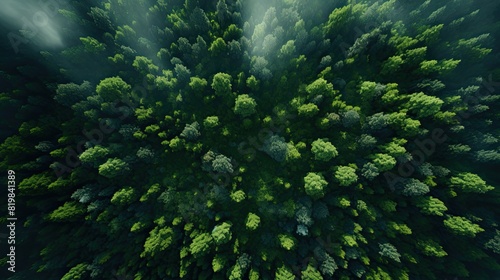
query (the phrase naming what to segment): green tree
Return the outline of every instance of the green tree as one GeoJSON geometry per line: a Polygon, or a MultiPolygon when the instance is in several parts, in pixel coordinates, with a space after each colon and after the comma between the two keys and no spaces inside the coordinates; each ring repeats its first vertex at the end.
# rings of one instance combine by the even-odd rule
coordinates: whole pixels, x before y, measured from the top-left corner
{"type": "Polygon", "coordinates": [[[212,237],[215,242],[216,245],[221,245],[226,243],[230,241],[232,237],[231,228],[232,224],[225,222],[221,224],[216,226],[215,226],[211,234],[212,237]]]}
{"type": "Polygon", "coordinates": [[[384,257],[386,257],[395,261],[399,263],[400,262],[401,262],[400,258],[401,256],[394,245],[393,245],[389,243],[382,243],[384,244],[379,244],[379,250],[380,248],[379,254],[384,257]]]}
{"type": "Polygon", "coordinates": [[[109,149],[101,146],[97,145],[86,150],[80,154],[79,158],[82,163],[90,166],[97,167],[104,163],[107,157],[110,153],[109,149]]]}
{"type": "Polygon", "coordinates": [[[223,96],[229,95],[232,91],[231,86],[231,81],[232,79],[230,75],[225,73],[218,73],[214,75],[213,80],[211,86],[214,91],[215,91],[216,95],[223,96]]]}
{"type": "Polygon", "coordinates": [[[110,178],[116,177],[122,174],[130,169],[127,163],[120,159],[116,158],[110,158],[104,163],[99,166],[99,174],[105,177],[110,178]]]}
{"type": "Polygon", "coordinates": [[[254,230],[255,230],[259,227],[260,223],[260,218],[259,216],[255,214],[250,212],[247,217],[246,222],[246,228],[253,231],[254,230]]]}
{"type": "Polygon", "coordinates": [[[247,94],[241,94],[243,95],[238,95],[235,101],[235,105],[234,110],[235,114],[239,115],[243,117],[247,117],[255,113],[257,104],[254,99],[247,94]]]}
{"type": "Polygon", "coordinates": [[[420,118],[422,118],[434,115],[439,112],[444,102],[440,99],[436,97],[426,95],[420,91],[419,93],[411,94],[409,100],[406,105],[406,108],[411,109],[409,110],[413,112],[420,118]]]}
{"type": "Polygon", "coordinates": [[[338,181],[341,187],[342,186],[347,186],[351,185],[357,181],[358,180],[358,176],[356,174],[355,169],[349,166],[339,166],[337,170],[335,172],[335,177],[338,181]]]}
{"type": "Polygon", "coordinates": [[[126,97],[129,97],[131,88],[132,87],[120,78],[121,77],[115,76],[117,77],[106,78],[100,82],[96,89],[97,94],[105,101],[110,102],[119,101],[126,97]]]}
{"type": "Polygon", "coordinates": [[[469,220],[463,217],[457,216],[450,216],[442,222],[444,223],[444,224],[446,228],[450,230],[453,234],[461,236],[471,237],[475,237],[477,233],[483,232],[484,230],[478,225],[473,223],[469,220]]]}
{"type": "Polygon", "coordinates": [[[309,104],[300,105],[302,106],[298,107],[298,113],[301,117],[302,116],[309,118],[312,117],[318,113],[319,111],[319,109],[317,105],[312,103],[307,103],[309,104]]]}
{"type": "Polygon", "coordinates": [[[304,178],[305,186],[304,186],[306,194],[310,196],[315,199],[320,198],[324,196],[324,189],[327,185],[328,183],[321,174],[317,173],[309,172],[304,178]]]}
{"type": "Polygon", "coordinates": [[[318,139],[314,141],[313,141],[311,145],[311,151],[312,151],[314,155],[316,160],[324,161],[328,161],[333,158],[337,156],[338,156],[338,152],[335,146],[330,143],[327,139],[318,139]]]}
{"type": "Polygon", "coordinates": [[[213,239],[209,233],[201,233],[195,237],[189,247],[191,253],[195,258],[199,258],[205,255],[209,252],[211,247],[213,243],[213,239]]]}
{"type": "Polygon", "coordinates": [[[283,265],[282,266],[277,268],[275,274],[275,279],[278,280],[285,280],[294,279],[295,276],[289,268],[283,265]]]}
{"type": "Polygon", "coordinates": [[[205,118],[203,123],[204,127],[211,129],[217,127],[219,124],[219,120],[218,116],[209,116],[205,118]]]}
{"type": "Polygon", "coordinates": [[[467,172],[462,172],[450,178],[450,182],[452,186],[456,187],[466,193],[484,193],[494,189],[494,187],[487,185],[485,181],[481,179],[478,175],[467,172]]]}

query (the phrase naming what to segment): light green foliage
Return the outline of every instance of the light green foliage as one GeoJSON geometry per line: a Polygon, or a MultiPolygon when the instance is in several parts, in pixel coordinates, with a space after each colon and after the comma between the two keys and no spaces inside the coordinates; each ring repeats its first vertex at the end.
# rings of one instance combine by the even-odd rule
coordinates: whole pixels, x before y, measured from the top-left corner
{"type": "Polygon", "coordinates": [[[214,75],[213,80],[211,86],[214,91],[215,91],[216,95],[223,96],[231,94],[232,90],[231,89],[231,81],[232,79],[230,75],[225,73],[218,73],[214,75]]]}
{"type": "Polygon", "coordinates": [[[485,181],[481,179],[478,175],[467,172],[457,174],[457,176],[451,177],[450,181],[451,185],[458,188],[466,193],[484,193],[494,189],[494,187],[487,185],[485,181]]]}
{"type": "Polygon", "coordinates": [[[212,268],[214,272],[217,272],[221,270],[225,267],[227,262],[227,258],[224,255],[216,254],[212,261],[212,268]]]}
{"type": "Polygon", "coordinates": [[[120,159],[116,158],[113,158],[109,159],[104,163],[99,166],[99,174],[103,176],[108,178],[112,178],[118,176],[122,174],[130,169],[127,163],[120,159]]]}
{"type": "Polygon", "coordinates": [[[107,148],[97,145],[86,150],[82,153],[80,154],[79,158],[82,163],[85,164],[95,167],[97,167],[102,164],[110,152],[107,148]]]}
{"type": "Polygon", "coordinates": [[[312,151],[314,155],[316,160],[324,161],[328,161],[333,158],[337,156],[338,156],[338,152],[335,146],[330,143],[327,139],[318,139],[314,141],[313,141],[311,145],[311,151],[312,151]]]}
{"type": "Polygon", "coordinates": [[[285,280],[294,279],[294,275],[291,270],[287,267],[283,265],[280,267],[278,267],[275,273],[275,279],[278,280],[285,280]]]}
{"type": "Polygon", "coordinates": [[[215,226],[211,234],[212,237],[215,242],[216,245],[221,245],[226,243],[230,241],[232,237],[231,228],[231,224],[226,222],[222,223],[222,224],[215,226]]]}
{"type": "Polygon", "coordinates": [[[245,192],[241,190],[237,190],[237,191],[231,193],[230,196],[232,200],[236,202],[240,202],[244,200],[246,197],[246,196],[245,192]]]}
{"type": "Polygon", "coordinates": [[[169,147],[174,151],[179,151],[185,146],[185,142],[184,139],[180,139],[180,138],[176,136],[171,140],[169,142],[169,147]]]}
{"type": "Polygon", "coordinates": [[[279,243],[280,241],[280,246],[284,249],[289,251],[293,249],[297,245],[297,241],[293,236],[286,234],[279,234],[278,237],[279,243]]]}
{"type": "Polygon", "coordinates": [[[461,236],[471,237],[475,237],[477,233],[483,232],[484,230],[478,225],[473,223],[469,220],[463,217],[457,216],[451,216],[444,220],[443,222],[446,228],[448,228],[453,234],[461,236]]]}
{"type": "Polygon", "coordinates": [[[296,47],[294,43],[294,40],[288,40],[280,49],[278,53],[278,57],[283,59],[290,58],[296,53],[296,47]]]}
{"type": "Polygon", "coordinates": [[[208,83],[206,79],[197,77],[190,77],[189,87],[195,92],[200,93],[202,93],[207,85],[208,85],[208,83]]]}
{"type": "Polygon", "coordinates": [[[211,129],[217,127],[219,124],[219,120],[218,116],[209,116],[205,118],[203,123],[204,127],[211,129]]]}
{"type": "Polygon", "coordinates": [[[258,90],[260,82],[259,82],[255,76],[251,75],[248,79],[247,77],[246,83],[249,88],[255,91],[258,90]]]}
{"type": "Polygon", "coordinates": [[[403,61],[402,57],[398,55],[399,56],[393,56],[388,58],[383,64],[381,72],[382,74],[387,75],[398,73],[396,72],[399,71],[399,70],[404,61],[403,61]]]}
{"type": "Polygon", "coordinates": [[[312,103],[307,103],[309,104],[300,105],[302,106],[298,107],[298,113],[301,117],[302,116],[309,118],[312,117],[318,113],[319,111],[319,110],[318,106],[312,103]]]}
{"type": "Polygon", "coordinates": [[[209,233],[201,233],[195,237],[189,247],[190,249],[191,254],[196,258],[202,257],[208,253],[213,243],[213,239],[209,233]]]}
{"type": "Polygon", "coordinates": [[[116,101],[120,101],[121,99],[129,96],[131,88],[131,86],[124,81],[120,77],[116,76],[117,77],[106,78],[99,83],[96,88],[97,94],[102,97],[104,101],[112,102],[116,101]]]}
{"type": "Polygon", "coordinates": [[[310,264],[309,263],[307,267],[303,272],[302,270],[302,275],[301,279],[304,280],[323,280],[323,278],[319,271],[313,266],[310,264]]]}
{"type": "Polygon", "coordinates": [[[407,102],[406,107],[416,114],[420,118],[427,117],[435,114],[440,111],[441,106],[444,102],[440,99],[436,97],[426,95],[422,92],[421,92],[410,95],[409,101],[407,102]]]}
{"type": "Polygon", "coordinates": [[[286,160],[297,160],[301,158],[301,155],[297,148],[293,143],[294,142],[289,142],[291,143],[287,143],[287,149],[286,160]]]}
{"type": "Polygon", "coordinates": [[[84,205],[76,202],[75,201],[71,201],[65,203],[61,206],[56,209],[48,215],[48,218],[53,221],[59,222],[66,221],[70,221],[78,219],[81,215],[85,214],[86,210],[84,205]]]}
{"type": "Polygon", "coordinates": [[[422,26],[423,28],[423,32],[419,34],[416,38],[420,41],[422,41],[426,43],[427,44],[432,43],[438,39],[440,34],[440,32],[444,26],[443,24],[439,24],[431,27],[426,27],[422,26]]]}
{"type": "Polygon", "coordinates": [[[337,170],[335,172],[335,177],[338,181],[340,186],[347,186],[351,185],[357,181],[358,180],[358,176],[356,174],[355,169],[349,166],[339,166],[337,170]]]}
{"type": "Polygon", "coordinates": [[[444,257],[448,255],[444,250],[441,245],[438,244],[438,243],[431,239],[427,239],[425,240],[419,240],[417,243],[417,248],[425,255],[433,257],[444,257]]]}
{"type": "Polygon", "coordinates": [[[304,178],[305,186],[304,186],[306,194],[316,199],[324,196],[324,189],[327,185],[328,183],[321,174],[317,173],[309,172],[304,178]]]}
{"type": "Polygon", "coordinates": [[[173,240],[174,234],[173,230],[169,227],[164,227],[156,226],[150,233],[144,244],[144,250],[141,254],[141,257],[151,257],[158,253],[167,249],[171,245],[173,240]]]}
{"type": "Polygon", "coordinates": [[[81,264],[76,265],[69,270],[61,279],[62,280],[74,280],[85,279],[88,270],[87,269],[88,265],[84,263],[79,263],[81,264]]]}
{"type": "Polygon", "coordinates": [[[260,217],[253,213],[249,213],[246,220],[246,228],[253,231],[254,230],[255,230],[259,227],[260,223],[260,217]]]}
{"type": "Polygon", "coordinates": [[[85,51],[96,54],[105,50],[105,44],[101,43],[97,40],[96,39],[89,36],[87,37],[80,37],[80,40],[84,46],[85,50],[85,51]]]}
{"type": "Polygon", "coordinates": [[[243,117],[247,117],[255,113],[256,111],[256,107],[257,105],[254,99],[247,94],[241,94],[243,95],[238,95],[238,96],[235,101],[235,105],[234,110],[235,114],[239,115],[243,117]]]}
{"type": "Polygon", "coordinates": [[[417,207],[419,207],[421,212],[428,215],[432,215],[443,216],[444,212],[448,210],[448,209],[442,201],[438,199],[431,196],[426,196],[419,198],[417,201],[417,207]]]}
{"type": "Polygon", "coordinates": [[[380,172],[384,172],[389,170],[393,168],[396,164],[396,160],[392,156],[385,154],[377,153],[372,157],[372,161],[380,172]]]}
{"type": "Polygon", "coordinates": [[[407,150],[402,146],[408,141],[405,139],[399,138],[392,138],[394,139],[390,142],[380,147],[383,152],[395,158],[399,157],[405,154],[407,150]]]}
{"type": "Polygon", "coordinates": [[[115,193],[111,199],[111,203],[118,205],[125,206],[130,204],[134,201],[136,197],[136,193],[134,188],[130,187],[126,187],[119,190],[115,193]]]}
{"type": "Polygon", "coordinates": [[[310,84],[306,86],[306,93],[307,91],[309,97],[313,97],[315,96],[322,95],[327,97],[331,97],[335,94],[334,93],[333,85],[322,78],[319,78],[310,84]]]}
{"type": "Polygon", "coordinates": [[[135,68],[139,71],[145,73],[153,73],[158,72],[159,68],[159,67],[153,64],[152,60],[147,58],[143,56],[136,56],[132,65],[135,68]]]}
{"type": "Polygon", "coordinates": [[[223,38],[216,38],[218,39],[214,40],[208,49],[213,56],[217,56],[221,55],[225,53],[227,49],[227,45],[223,38]]]}

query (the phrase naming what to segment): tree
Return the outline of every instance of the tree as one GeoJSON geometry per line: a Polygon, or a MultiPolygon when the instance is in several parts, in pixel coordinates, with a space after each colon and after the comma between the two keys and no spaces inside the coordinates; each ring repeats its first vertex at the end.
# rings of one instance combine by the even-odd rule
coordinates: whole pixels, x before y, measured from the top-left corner
{"type": "Polygon", "coordinates": [[[445,211],[449,210],[448,209],[442,201],[438,199],[431,196],[423,196],[418,199],[416,204],[420,209],[421,212],[428,215],[432,215],[443,216],[445,211]]]}
{"type": "Polygon", "coordinates": [[[204,11],[198,7],[195,7],[192,12],[190,16],[190,21],[193,25],[196,30],[201,32],[205,32],[209,30],[210,28],[210,22],[204,11]]]}
{"type": "Polygon", "coordinates": [[[469,220],[463,217],[457,216],[449,216],[448,218],[443,221],[445,227],[451,231],[454,234],[459,236],[474,237],[476,236],[476,234],[485,231],[478,225],[473,223],[469,220]]]}
{"type": "Polygon", "coordinates": [[[339,166],[335,173],[335,177],[339,182],[340,186],[347,186],[351,185],[357,181],[358,177],[355,172],[355,169],[349,166],[339,166]]]}
{"type": "Polygon", "coordinates": [[[306,194],[307,194],[313,198],[316,199],[320,198],[324,196],[324,187],[326,187],[328,183],[321,174],[317,173],[309,172],[304,178],[305,186],[304,186],[306,194]]]}
{"type": "Polygon", "coordinates": [[[232,90],[231,89],[231,81],[232,79],[230,75],[225,73],[220,73],[220,72],[216,74],[215,73],[211,86],[214,91],[215,91],[216,95],[223,96],[225,96],[231,94],[232,90]]]}
{"type": "Polygon", "coordinates": [[[80,154],[79,158],[82,163],[90,166],[97,167],[104,163],[104,161],[110,153],[109,149],[98,145],[85,150],[83,153],[80,154]]]}
{"type": "Polygon", "coordinates": [[[127,163],[120,159],[116,158],[110,158],[104,163],[99,166],[99,174],[105,177],[110,178],[116,177],[120,175],[129,170],[129,167],[127,163]]]}
{"type": "Polygon", "coordinates": [[[217,127],[219,124],[219,120],[218,116],[209,116],[205,118],[203,123],[204,127],[211,129],[217,127]]]}
{"type": "Polygon", "coordinates": [[[295,248],[297,244],[297,240],[292,236],[288,234],[279,234],[278,237],[279,243],[280,241],[280,246],[284,249],[288,251],[290,251],[295,248]]]}
{"type": "Polygon", "coordinates": [[[198,122],[195,122],[191,124],[187,124],[180,135],[180,136],[192,141],[193,140],[197,139],[201,134],[199,131],[199,127],[200,129],[198,122]]]}
{"type": "Polygon", "coordinates": [[[246,222],[246,228],[252,231],[257,229],[259,227],[260,223],[260,218],[259,216],[255,214],[250,212],[247,217],[246,222]]]}
{"type": "Polygon", "coordinates": [[[440,111],[442,105],[443,105],[444,101],[436,97],[426,95],[422,92],[418,92],[420,93],[411,94],[409,100],[406,104],[406,108],[411,109],[409,110],[413,112],[419,117],[417,118],[422,118],[434,115],[435,114],[440,111]]]}
{"type": "Polygon", "coordinates": [[[147,257],[154,257],[158,253],[164,251],[172,245],[174,238],[174,231],[169,227],[165,227],[157,226],[152,230],[150,231],[149,236],[146,240],[144,244],[144,250],[140,255],[142,258],[147,257]]]}
{"type": "Polygon", "coordinates": [[[423,240],[419,240],[417,243],[417,248],[425,255],[433,257],[444,257],[448,255],[444,250],[441,245],[435,241],[431,239],[427,239],[423,240]]]}
{"type": "Polygon", "coordinates": [[[199,258],[207,254],[209,251],[213,243],[213,239],[209,233],[201,233],[195,237],[189,247],[191,253],[195,258],[199,258]]]}
{"type": "Polygon", "coordinates": [[[130,94],[131,86],[126,83],[121,77],[115,76],[117,77],[106,78],[100,82],[96,89],[97,94],[101,97],[104,101],[109,102],[119,101],[126,97],[128,98],[130,94]]]}
{"type": "Polygon", "coordinates": [[[234,110],[235,114],[239,115],[243,117],[247,117],[255,113],[256,111],[256,105],[257,105],[254,99],[247,94],[241,94],[243,95],[238,95],[236,99],[235,104],[234,110]]]}
{"type": "Polygon", "coordinates": [[[86,37],[80,37],[80,41],[81,41],[84,47],[85,51],[91,53],[96,54],[105,50],[105,44],[101,43],[93,37],[88,36],[86,37]]]}
{"type": "Polygon", "coordinates": [[[86,213],[86,207],[82,204],[79,203],[75,201],[70,201],[65,203],[61,206],[56,209],[49,214],[48,213],[48,218],[53,221],[59,222],[63,222],[74,221],[86,213]]]}
{"type": "Polygon", "coordinates": [[[283,265],[280,267],[278,267],[275,273],[275,279],[278,280],[285,280],[294,279],[295,276],[289,268],[283,265]]]}
{"type": "Polygon", "coordinates": [[[226,243],[230,241],[232,237],[231,228],[232,224],[225,222],[221,224],[216,226],[215,226],[211,234],[212,237],[216,245],[221,245],[226,243]]]}
{"type": "Polygon", "coordinates": [[[213,41],[208,50],[212,55],[213,56],[218,57],[216,56],[220,56],[226,53],[228,49],[227,45],[223,38],[220,38],[220,37],[213,41]]]}
{"type": "Polygon", "coordinates": [[[466,193],[484,193],[494,189],[494,187],[487,185],[485,181],[481,179],[478,175],[467,172],[464,172],[450,178],[451,185],[460,189],[466,193]]]}
{"type": "Polygon", "coordinates": [[[401,256],[397,250],[392,244],[388,243],[381,243],[383,244],[379,244],[379,250],[380,248],[379,254],[384,257],[386,257],[395,261],[399,263],[400,261],[401,263],[400,258],[401,256]]]}
{"type": "Polygon", "coordinates": [[[65,106],[70,107],[75,104],[81,101],[84,101],[87,97],[91,95],[92,91],[91,85],[88,81],[84,81],[80,86],[74,83],[64,84],[59,84],[56,90],[56,94],[54,98],[57,102],[65,106]]]}
{"type": "Polygon", "coordinates": [[[272,135],[271,137],[267,139],[264,143],[263,150],[271,157],[275,160],[279,162],[283,162],[286,159],[288,151],[288,145],[284,140],[284,138],[277,135],[272,135]]]}
{"type": "Polygon", "coordinates": [[[316,160],[324,161],[328,161],[333,158],[338,156],[338,152],[335,146],[330,143],[327,139],[318,139],[314,141],[313,141],[311,145],[311,151],[312,151],[314,155],[316,160]]]}
{"type": "Polygon", "coordinates": [[[231,160],[227,157],[223,155],[217,155],[213,161],[212,162],[212,167],[214,171],[222,173],[233,173],[233,165],[231,164],[231,160]]]}
{"type": "Polygon", "coordinates": [[[392,156],[385,154],[378,153],[372,156],[372,161],[376,168],[377,167],[380,172],[384,172],[389,170],[393,168],[396,164],[396,161],[392,156]]]}
{"type": "Polygon", "coordinates": [[[121,189],[116,192],[111,199],[111,203],[118,205],[125,206],[126,206],[132,203],[136,198],[136,193],[134,188],[130,187],[126,187],[126,188],[121,189]]]}
{"type": "Polygon", "coordinates": [[[302,116],[309,118],[312,117],[318,113],[319,111],[319,109],[316,104],[310,103],[302,105],[298,108],[298,113],[301,117],[302,116]]]}
{"type": "Polygon", "coordinates": [[[307,91],[309,97],[315,97],[313,96],[323,95],[329,97],[333,97],[334,93],[333,85],[322,78],[318,78],[317,80],[306,86],[306,93],[307,91]]]}
{"type": "Polygon", "coordinates": [[[406,196],[418,196],[423,195],[429,192],[430,191],[429,186],[428,186],[417,179],[412,178],[405,180],[405,181],[403,185],[402,194],[406,196]]]}
{"type": "Polygon", "coordinates": [[[320,273],[315,267],[310,264],[309,263],[307,267],[303,272],[302,270],[302,275],[301,279],[304,280],[323,280],[323,278],[320,273]]]}

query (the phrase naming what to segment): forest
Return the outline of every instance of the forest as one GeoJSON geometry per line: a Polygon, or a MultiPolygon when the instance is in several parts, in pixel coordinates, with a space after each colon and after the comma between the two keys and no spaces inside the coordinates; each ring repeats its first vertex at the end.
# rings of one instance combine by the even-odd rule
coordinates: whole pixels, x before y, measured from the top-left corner
{"type": "Polygon", "coordinates": [[[115,0],[93,1],[59,0],[2,1],[0,11],[0,162],[1,182],[0,279],[102,279],[125,280],[192,279],[261,279],[294,280],[348,279],[389,280],[500,279],[500,59],[500,2],[481,0],[210,0],[115,0]],[[15,248],[15,266],[9,253],[15,248]]]}

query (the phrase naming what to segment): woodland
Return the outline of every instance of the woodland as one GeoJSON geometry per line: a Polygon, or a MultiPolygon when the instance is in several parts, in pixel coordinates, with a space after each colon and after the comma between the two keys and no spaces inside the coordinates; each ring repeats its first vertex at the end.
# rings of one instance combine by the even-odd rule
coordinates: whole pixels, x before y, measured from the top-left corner
{"type": "MultiPolygon", "coordinates": [[[[7,185],[7,170],[15,170],[16,246],[16,273],[9,272],[6,239],[2,241],[0,278],[12,280],[31,279],[114,279],[118,280],[193,279],[342,279],[388,280],[393,279],[500,279],[500,2],[480,0],[388,0],[265,0],[137,0],[76,1],[72,0],[16,1],[4,0],[0,23],[0,111],[1,117],[0,150],[1,183],[7,185]]],[[[0,224],[7,224],[7,189],[2,190],[0,224]]]]}

